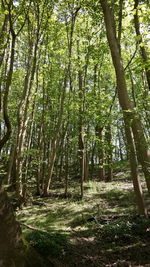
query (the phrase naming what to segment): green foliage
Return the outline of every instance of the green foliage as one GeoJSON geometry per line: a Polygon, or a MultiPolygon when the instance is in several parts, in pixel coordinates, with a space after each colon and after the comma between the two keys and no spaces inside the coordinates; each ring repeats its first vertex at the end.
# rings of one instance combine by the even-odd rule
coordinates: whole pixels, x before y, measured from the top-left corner
{"type": "Polygon", "coordinates": [[[129,162],[126,160],[122,160],[124,161],[116,161],[113,166],[113,170],[117,172],[120,171],[128,170],[126,169],[129,168],[129,162]]]}
{"type": "Polygon", "coordinates": [[[53,233],[44,232],[42,231],[34,230],[34,231],[26,233],[25,237],[28,242],[41,254],[45,256],[51,255],[52,256],[58,258],[62,256],[67,248],[67,240],[65,235],[61,233],[57,232],[53,233]]]}
{"type": "Polygon", "coordinates": [[[148,219],[141,216],[136,216],[134,217],[128,217],[130,218],[123,217],[115,220],[109,221],[111,222],[108,221],[106,225],[103,225],[102,230],[101,228],[100,233],[101,237],[110,242],[114,242],[118,244],[119,244],[131,243],[140,238],[144,238],[145,234],[146,235],[150,237],[150,231],[149,233],[150,225],[150,221],[149,217],[148,219]]]}
{"type": "Polygon", "coordinates": [[[103,238],[108,241],[113,242],[113,241],[116,242],[116,241],[123,242],[127,241],[132,240],[132,234],[131,236],[132,229],[132,225],[129,221],[125,221],[118,219],[120,220],[109,222],[105,225],[103,227],[101,231],[100,231],[102,238],[103,238]]]}

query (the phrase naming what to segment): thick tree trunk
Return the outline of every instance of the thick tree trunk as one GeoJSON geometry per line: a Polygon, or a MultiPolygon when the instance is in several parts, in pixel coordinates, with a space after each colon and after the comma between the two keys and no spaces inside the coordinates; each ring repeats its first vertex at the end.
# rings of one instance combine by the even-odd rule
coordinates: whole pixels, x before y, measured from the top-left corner
{"type": "MultiPolygon", "coordinates": [[[[29,245],[25,244],[22,238],[22,235],[20,226],[15,217],[14,212],[8,198],[7,193],[2,189],[4,188],[0,187],[0,266],[5,267],[35,267],[39,266],[40,267],[44,267],[46,266],[44,262],[41,258],[35,251],[35,250],[29,247],[29,245]]],[[[49,263],[49,266],[51,266],[51,263],[49,263]]]]}
{"type": "Polygon", "coordinates": [[[134,137],[136,148],[138,160],[139,160],[142,166],[142,169],[144,173],[148,190],[150,194],[150,172],[149,167],[150,161],[148,157],[148,148],[147,143],[145,138],[140,120],[139,115],[135,112],[133,103],[130,101],[127,89],[124,70],[117,41],[115,29],[114,29],[113,25],[115,25],[114,18],[112,11],[110,8],[107,0],[100,0],[101,5],[103,10],[106,27],[107,37],[110,48],[111,53],[114,66],[116,74],[117,85],[119,101],[123,111],[126,115],[128,114],[129,127],[131,123],[131,125],[134,137]]]}
{"type": "Polygon", "coordinates": [[[24,265],[25,263],[23,259],[22,260],[22,255],[24,252],[24,246],[21,234],[21,230],[19,225],[16,221],[11,205],[9,203],[7,195],[5,191],[1,188],[0,189],[0,245],[0,261],[3,267],[4,266],[10,267],[13,266],[26,266],[24,265]]]}

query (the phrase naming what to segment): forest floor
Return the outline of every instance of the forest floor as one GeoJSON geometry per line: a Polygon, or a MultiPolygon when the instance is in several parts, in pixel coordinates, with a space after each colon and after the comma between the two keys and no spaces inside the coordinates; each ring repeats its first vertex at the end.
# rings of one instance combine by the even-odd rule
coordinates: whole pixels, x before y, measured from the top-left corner
{"type": "Polygon", "coordinates": [[[79,197],[79,181],[70,182],[71,185],[68,190],[70,194],[68,198],[63,198],[63,189],[62,184],[58,183],[51,189],[49,198],[41,198],[35,197],[32,205],[29,205],[16,212],[18,219],[22,224],[23,233],[25,237],[30,243],[43,257],[47,259],[47,266],[66,266],[70,267],[77,266],[87,267],[88,266],[94,267],[113,266],[150,266],[150,220],[137,215],[134,193],[129,171],[124,169],[116,171],[113,181],[108,183],[95,181],[90,181],[84,184],[84,197],[81,201],[79,197]]]}

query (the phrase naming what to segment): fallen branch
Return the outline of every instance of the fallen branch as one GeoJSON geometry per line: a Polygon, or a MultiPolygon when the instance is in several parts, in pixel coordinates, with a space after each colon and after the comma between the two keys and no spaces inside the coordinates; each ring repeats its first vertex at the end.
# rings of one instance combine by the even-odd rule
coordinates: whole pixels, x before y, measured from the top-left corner
{"type": "Polygon", "coordinates": [[[30,225],[28,225],[24,223],[20,222],[20,225],[29,229],[32,230],[43,231],[41,232],[49,233],[45,230],[44,230],[34,227],[30,225]]]}

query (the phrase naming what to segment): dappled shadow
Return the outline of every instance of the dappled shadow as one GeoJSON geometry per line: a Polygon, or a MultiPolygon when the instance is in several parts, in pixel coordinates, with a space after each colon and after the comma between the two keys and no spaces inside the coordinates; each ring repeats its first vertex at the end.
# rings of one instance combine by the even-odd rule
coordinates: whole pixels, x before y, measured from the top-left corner
{"type": "MultiPolygon", "coordinates": [[[[85,197],[81,200],[78,193],[80,188],[74,188],[66,199],[61,188],[56,188],[48,198],[34,198],[33,205],[25,207],[20,211],[18,211],[18,217],[20,221],[24,223],[24,227],[31,226],[23,229],[25,235],[30,234],[30,243],[38,249],[39,247],[43,250],[42,255],[45,257],[59,258],[59,263],[53,266],[85,266],[94,267],[101,266],[113,266],[112,264],[118,261],[122,264],[132,262],[132,266],[139,264],[146,264],[150,259],[144,258],[150,247],[150,239],[149,235],[150,231],[145,232],[141,232],[142,227],[141,224],[137,232],[134,229],[134,218],[128,217],[136,213],[135,200],[133,190],[131,183],[121,181],[117,183],[91,182],[85,183],[84,187],[85,197]],[[54,251],[51,251],[51,246],[54,247],[54,251]],[[60,261],[66,265],[60,264],[60,261]],[[30,233],[34,232],[35,236],[30,233]],[[59,254],[57,257],[57,249],[59,254]]],[[[116,266],[130,266],[128,265],[113,265],[116,266]]],[[[148,228],[150,228],[150,223],[148,228]]]]}
{"type": "Polygon", "coordinates": [[[104,199],[108,202],[111,207],[112,205],[112,207],[117,205],[119,207],[128,207],[130,202],[130,205],[135,205],[135,195],[133,191],[127,190],[119,190],[113,189],[108,192],[103,192],[99,195],[100,197],[100,198],[104,199]]]}
{"type": "Polygon", "coordinates": [[[81,266],[85,267],[122,266],[143,266],[150,262],[150,256],[149,252],[150,246],[150,234],[147,230],[150,225],[150,221],[141,217],[133,217],[125,218],[119,217],[121,218],[114,219],[107,221],[106,226],[101,225],[97,225],[97,229],[91,225],[87,225],[87,230],[73,230],[69,237],[64,231],[54,231],[49,233],[41,231],[35,231],[27,235],[27,239],[41,255],[50,258],[52,257],[57,258],[57,264],[53,266],[62,266],[64,265],[70,267],[81,266]],[[61,261],[62,265],[58,265],[58,260],[61,261]],[[118,262],[118,265],[112,265],[117,262],[118,262]]]}
{"type": "Polygon", "coordinates": [[[26,240],[29,242],[30,246],[34,247],[34,248],[45,260],[46,261],[44,266],[47,267],[52,266],[56,267],[55,266],[63,267],[68,265],[66,265],[62,263],[61,262],[67,250],[68,252],[69,248],[67,237],[65,233],[62,232],[64,231],[51,231],[49,232],[37,230],[33,230],[32,232],[27,232],[25,235],[26,240]]]}
{"type": "Polygon", "coordinates": [[[70,266],[102,266],[144,266],[145,264],[149,264],[150,260],[150,233],[146,232],[149,228],[147,227],[150,226],[150,220],[141,219],[137,217],[121,218],[107,222],[106,226],[99,225],[99,229],[91,230],[90,228],[86,230],[78,231],[75,238],[73,237],[71,241],[71,250],[74,253],[66,255],[66,261],[68,261],[70,266]],[[118,265],[114,265],[112,264],[118,262],[118,265]],[[72,257],[75,259],[72,262],[72,257]]]}
{"type": "Polygon", "coordinates": [[[95,217],[98,218],[103,214],[118,214],[124,213],[125,209],[135,210],[134,195],[132,191],[111,189],[107,192],[102,191],[101,193],[96,193],[92,195],[95,200],[97,199],[97,203],[95,205],[91,204],[92,199],[86,195],[85,199],[81,200],[76,200],[71,198],[69,199],[65,199],[61,200],[58,198],[54,200],[54,199],[47,198],[45,205],[41,206],[35,205],[30,206],[21,211],[18,217],[22,222],[26,222],[27,224],[31,224],[42,229],[48,230],[59,229],[60,225],[64,228],[68,228],[68,233],[70,230],[70,228],[75,228],[80,226],[84,226],[84,224],[92,222],[96,223],[95,217]],[[130,202],[130,207],[128,206],[130,202]]]}

